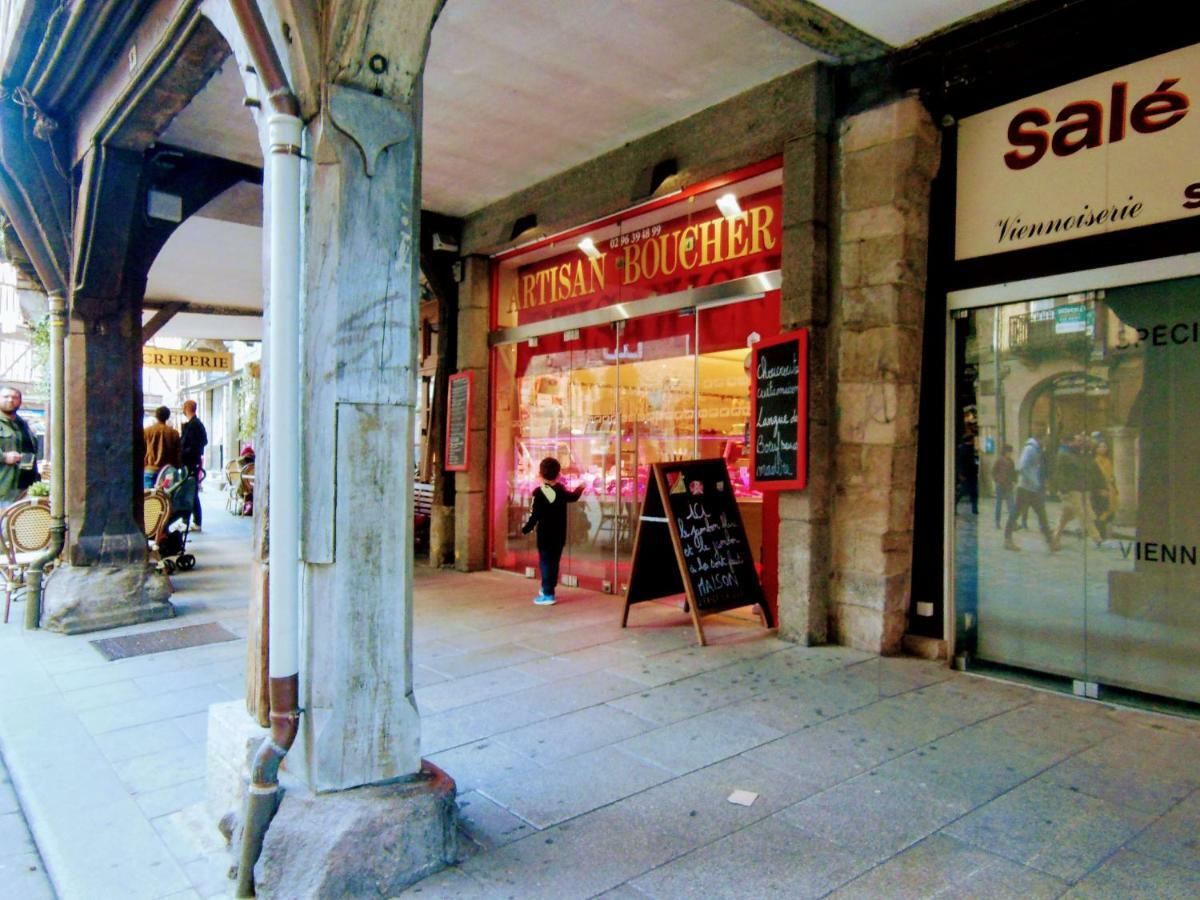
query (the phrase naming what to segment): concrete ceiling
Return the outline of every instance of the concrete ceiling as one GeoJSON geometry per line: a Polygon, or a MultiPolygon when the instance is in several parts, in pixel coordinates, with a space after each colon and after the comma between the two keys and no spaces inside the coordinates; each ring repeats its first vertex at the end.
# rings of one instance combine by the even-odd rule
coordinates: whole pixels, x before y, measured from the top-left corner
{"type": "MultiPolygon", "coordinates": [[[[775,29],[754,12],[804,7],[779,0],[649,0],[449,0],[433,30],[424,83],[422,208],[461,217],[630,141],[818,59],[830,58],[775,29]]],[[[243,183],[182,224],[151,269],[147,299],[261,308],[261,188],[243,183]]],[[[262,158],[254,119],[243,105],[243,78],[231,58],[163,134],[162,141],[261,167],[262,158]]],[[[1000,4],[987,0],[822,0],[818,5],[856,28],[892,46],[901,46],[1000,4]]],[[[159,333],[171,336],[244,338],[248,322],[180,314],[159,333]]]]}

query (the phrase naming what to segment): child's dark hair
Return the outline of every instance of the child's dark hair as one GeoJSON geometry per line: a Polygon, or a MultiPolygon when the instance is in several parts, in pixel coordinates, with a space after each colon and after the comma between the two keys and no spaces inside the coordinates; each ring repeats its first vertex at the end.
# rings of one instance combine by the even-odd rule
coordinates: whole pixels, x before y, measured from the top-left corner
{"type": "Polygon", "coordinates": [[[539,463],[539,473],[542,478],[551,481],[557,480],[561,470],[561,464],[555,457],[546,457],[539,463]]]}

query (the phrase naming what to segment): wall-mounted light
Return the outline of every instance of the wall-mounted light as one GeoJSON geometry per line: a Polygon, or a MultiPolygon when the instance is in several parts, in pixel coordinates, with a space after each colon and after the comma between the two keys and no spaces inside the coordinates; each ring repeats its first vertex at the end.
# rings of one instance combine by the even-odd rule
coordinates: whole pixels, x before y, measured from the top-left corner
{"type": "Polygon", "coordinates": [[[183,204],[181,196],[151,189],[147,194],[147,215],[152,218],[179,224],[183,219],[183,204]]]}
{"type": "Polygon", "coordinates": [[[587,256],[591,259],[597,259],[601,257],[602,253],[596,246],[592,237],[586,237],[578,243],[579,249],[587,256]]]}
{"type": "Polygon", "coordinates": [[[717,198],[716,205],[722,214],[727,219],[732,219],[736,218],[742,214],[742,210],[736,196],[732,193],[727,193],[717,198]]]}

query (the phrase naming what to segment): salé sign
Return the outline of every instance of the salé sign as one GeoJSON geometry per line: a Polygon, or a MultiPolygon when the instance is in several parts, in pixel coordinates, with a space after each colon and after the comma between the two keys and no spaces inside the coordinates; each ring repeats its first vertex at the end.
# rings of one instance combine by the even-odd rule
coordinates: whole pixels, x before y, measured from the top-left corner
{"type": "Polygon", "coordinates": [[[161,368],[219,372],[232,372],[232,357],[230,353],[212,351],[207,349],[179,350],[149,346],[143,346],[143,368],[161,368]]]}
{"type": "Polygon", "coordinates": [[[1200,111],[1193,108],[1200,94],[1200,45],[1194,45],[1094,76],[961,120],[958,136],[955,258],[966,259],[1200,215],[1200,111]]]}
{"type": "Polygon", "coordinates": [[[663,222],[636,228],[622,227],[620,234],[596,243],[592,254],[575,247],[564,253],[520,267],[506,285],[499,306],[522,324],[717,283],[779,268],[782,244],[782,189],[777,187],[739,198],[742,214],[726,218],[714,205],[694,206],[686,201],[677,204],[688,209],[687,213],[663,222]]]}

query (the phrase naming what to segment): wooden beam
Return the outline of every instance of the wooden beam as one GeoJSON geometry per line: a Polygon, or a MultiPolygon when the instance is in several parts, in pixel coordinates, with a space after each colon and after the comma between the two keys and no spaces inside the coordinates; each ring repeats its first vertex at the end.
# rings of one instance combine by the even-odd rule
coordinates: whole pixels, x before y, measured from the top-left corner
{"type": "Polygon", "coordinates": [[[174,314],[183,313],[205,315],[236,316],[262,318],[263,310],[240,307],[226,306],[178,301],[146,300],[143,304],[143,309],[160,311],[173,306],[179,307],[174,314]]]}
{"type": "Polygon", "coordinates": [[[157,310],[150,320],[142,325],[142,340],[143,346],[179,312],[188,304],[181,302],[172,302],[166,304],[161,308],[157,310]]]}

